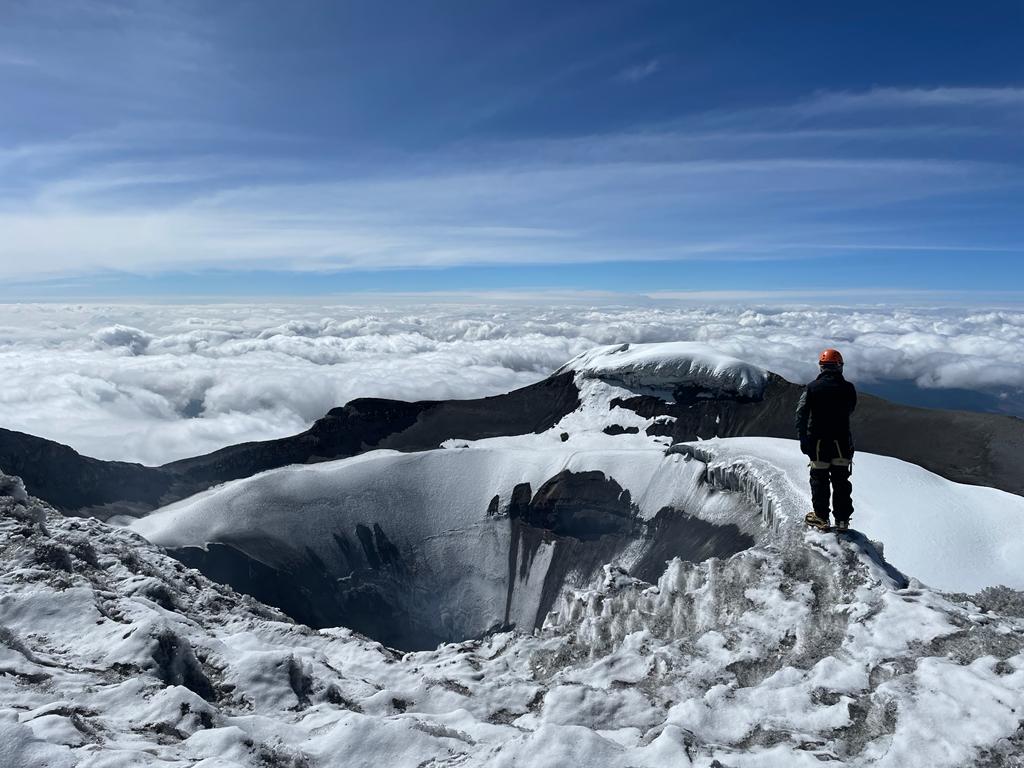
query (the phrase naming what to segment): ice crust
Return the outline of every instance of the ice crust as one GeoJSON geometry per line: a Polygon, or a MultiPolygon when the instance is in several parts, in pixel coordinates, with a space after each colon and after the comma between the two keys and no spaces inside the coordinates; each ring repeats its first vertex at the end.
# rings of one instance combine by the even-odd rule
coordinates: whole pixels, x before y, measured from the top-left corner
{"type": "Polygon", "coordinates": [[[564,365],[556,373],[574,371],[582,378],[597,378],[629,387],[645,389],[671,389],[681,386],[697,388],[709,395],[730,394],[747,398],[759,398],[763,395],[767,380],[767,372],[761,368],[721,353],[712,347],[696,342],[667,342],[640,344],[618,344],[599,347],[581,354],[564,365]]]}

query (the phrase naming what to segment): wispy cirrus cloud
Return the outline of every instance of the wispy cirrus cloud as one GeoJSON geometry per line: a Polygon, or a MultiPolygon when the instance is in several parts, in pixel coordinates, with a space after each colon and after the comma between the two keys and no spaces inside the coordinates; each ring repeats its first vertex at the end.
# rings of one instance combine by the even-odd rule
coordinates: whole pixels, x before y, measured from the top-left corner
{"type": "Polygon", "coordinates": [[[630,66],[620,71],[615,77],[616,80],[628,83],[635,83],[646,79],[658,73],[661,68],[661,62],[657,59],[650,59],[650,60],[630,66]]]}
{"type": "Polygon", "coordinates": [[[1024,88],[1006,86],[1002,87],[955,87],[909,88],[880,87],[859,91],[822,92],[802,103],[797,109],[807,113],[833,113],[930,107],[939,108],[984,107],[996,108],[1009,107],[1024,107],[1024,88]]]}
{"type": "Polygon", "coordinates": [[[623,260],[810,258],[857,250],[928,251],[954,250],[1015,254],[1024,251],[1024,237],[1018,216],[1024,177],[1012,154],[991,154],[992,143],[1020,146],[1020,89],[875,90],[821,95],[792,104],[702,114],[645,129],[558,139],[476,140],[426,152],[381,152],[369,164],[329,151],[311,162],[308,141],[270,131],[246,133],[202,121],[189,123],[138,122],[64,138],[0,148],[5,181],[0,183],[0,223],[5,233],[0,275],[25,280],[111,269],[145,273],[219,268],[333,270],[502,264],[595,263],[623,260]],[[987,105],[984,120],[963,105],[987,105]]]}
{"type": "Polygon", "coordinates": [[[747,37],[730,11],[713,4],[698,12],[673,3],[642,9],[629,3],[466,5],[445,15],[421,3],[396,14],[374,3],[348,5],[312,0],[304,10],[225,3],[152,4],[143,0],[42,0],[10,5],[0,26],[0,101],[8,107],[0,127],[0,280],[71,279],[112,272],[149,275],[217,270],[345,271],[666,262],[713,264],[778,259],[777,284],[802,280],[808,262],[893,246],[876,258],[898,261],[946,252],[1018,254],[1022,244],[1022,91],[1000,62],[1016,61],[1015,18],[988,7],[958,20],[955,37],[942,11],[918,19],[874,18],[854,33],[837,8],[817,20],[832,31],[825,38],[766,9],[743,18],[762,33],[747,37]],[[962,48],[926,71],[915,64],[955,41],[962,48]],[[879,56],[863,58],[864,39],[879,41],[879,56]],[[898,38],[902,57],[891,61],[883,55],[898,38]],[[820,57],[821,39],[828,39],[833,55],[820,57]]]}
{"type": "Polygon", "coordinates": [[[0,67],[31,68],[36,68],[40,67],[40,62],[27,55],[1,50],[0,51],[0,67]]]}

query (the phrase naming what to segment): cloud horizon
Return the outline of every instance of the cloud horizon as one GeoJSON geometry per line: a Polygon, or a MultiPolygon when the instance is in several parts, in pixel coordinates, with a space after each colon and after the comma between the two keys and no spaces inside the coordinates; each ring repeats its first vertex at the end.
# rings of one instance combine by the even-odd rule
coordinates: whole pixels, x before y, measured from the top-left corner
{"type": "Polygon", "coordinates": [[[0,426],[65,443],[89,456],[154,464],[205,453],[233,443],[274,438],[302,431],[332,408],[362,396],[415,400],[481,397],[500,393],[541,380],[575,355],[600,344],[695,340],[802,383],[815,375],[818,352],[829,345],[843,349],[851,378],[859,384],[881,383],[891,387],[901,381],[923,389],[965,390],[984,395],[987,406],[1024,407],[1024,312],[975,308],[829,307],[695,306],[500,302],[461,304],[450,301],[418,306],[403,302],[375,305],[307,304],[0,304],[0,364],[5,372],[5,387],[0,399],[0,426]]]}

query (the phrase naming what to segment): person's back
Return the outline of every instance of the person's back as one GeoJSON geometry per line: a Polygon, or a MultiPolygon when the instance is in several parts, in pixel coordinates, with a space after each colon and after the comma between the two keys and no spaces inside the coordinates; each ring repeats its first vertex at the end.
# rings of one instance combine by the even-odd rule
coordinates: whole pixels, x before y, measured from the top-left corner
{"type": "Polygon", "coordinates": [[[831,506],[838,529],[846,530],[853,512],[851,476],[854,448],[849,419],[856,406],[857,398],[855,387],[843,377],[843,359],[838,351],[829,348],[819,357],[820,375],[808,385],[800,400],[796,414],[796,424],[802,452],[811,460],[810,480],[812,495],[813,511],[807,515],[806,522],[816,527],[827,529],[831,506]]]}

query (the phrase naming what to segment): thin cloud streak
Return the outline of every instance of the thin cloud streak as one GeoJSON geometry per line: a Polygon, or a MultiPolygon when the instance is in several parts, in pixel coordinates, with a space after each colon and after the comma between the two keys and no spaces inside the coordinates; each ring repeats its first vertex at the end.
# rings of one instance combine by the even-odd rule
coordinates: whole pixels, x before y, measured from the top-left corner
{"type": "Polygon", "coordinates": [[[654,75],[660,71],[661,67],[660,61],[656,59],[652,59],[645,62],[628,67],[617,74],[615,79],[622,82],[632,83],[636,83],[646,79],[654,75]]]}
{"type": "Polygon", "coordinates": [[[796,108],[802,113],[824,113],[845,112],[881,109],[931,107],[996,107],[1013,106],[1024,107],[1024,88],[1012,87],[950,87],[928,88],[904,88],[882,87],[859,92],[845,91],[821,93],[796,108]]]}
{"type": "Polygon", "coordinates": [[[854,250],[1020,252],[1024,239],[1013,216],[992,237],[962,205],[945,202],[983,194],[1019,194],[1022,184],[1019,164],[966,150],[921,155],[915,136],[896,132],[885,119],[847,131],[835,121],[801,127],[801,115],[896,110],[914,117],[922,105],[938,105],[921,118],[952,131],[940,141],[961,141],[961,104],[990,104],[1000,116],[986,127],[1015,142],[1021,89],[881,89],[860,94],[825,94],[792,105],[705,115],[668,128],[556,140],[464,144],[418,156],[396,155],[361,170],[326,159],[314,177],[309,165],[288,153],[289,137],[272,134],[231,136],[227,128],[196,123],[182,137],[223,141],[227,148],[206,155],[172,149],[173,132],[156,124],[132,124],[54,142],[0,149],[0,163],[10,171],[0,189],[0,224],[5,232],[0,277],[26,279],[113,269],[148,274],[177,269],[276,268],[325,271],[495,264],[596,263],[621,260],[811,258],[854,250]],[[242,152],[248,141],[276,148],[256,163],[242,152]]]}

